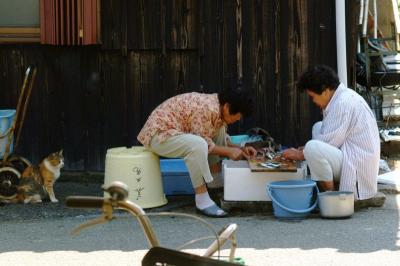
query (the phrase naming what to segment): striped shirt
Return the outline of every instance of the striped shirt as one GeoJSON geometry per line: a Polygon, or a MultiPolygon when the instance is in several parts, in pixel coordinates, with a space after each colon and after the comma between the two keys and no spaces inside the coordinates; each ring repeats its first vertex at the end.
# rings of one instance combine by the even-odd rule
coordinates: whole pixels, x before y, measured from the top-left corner
{"type": "Polygon", "coordinates": [[[317,133],[313,138],[323,141],[340,149],[343,154],[343,158],[339,191],[353,191],[356,199],[365,199],[373,197],[377,192],[377,177],[379,169],[380,151],[380,144],[379,133],[376,120],[371,110],[365,100],[353,90],[347,88],[341,83],[323,112],[323,118],[321,130],[319,134],[317,133]]]}

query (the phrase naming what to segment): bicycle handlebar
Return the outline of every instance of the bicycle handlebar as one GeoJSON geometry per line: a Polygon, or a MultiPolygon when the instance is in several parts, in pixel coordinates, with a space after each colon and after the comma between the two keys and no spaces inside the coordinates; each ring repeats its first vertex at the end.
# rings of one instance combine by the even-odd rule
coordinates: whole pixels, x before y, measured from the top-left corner
{"type": "MultiPolygon", "coordinates": [[[[109,187],[106,191],[113,195],[109,199],[101,197],[91,196],[68,196],[65,203],[67,207],[76,208],[94,208],[103,210],[103,215],[99,218],[90,221],[81,225],[73,231],[74,234],[85,228],[101,223],[109,221],[113,218],[113,209],[120,209],[125,210],[137,218],[151,247],[161,246],[160,245],[151,225],[150,221],[142,208],[137,204],[126,199],[127,193],[123,194],[125,188],[120,184],[115,184],[109,187]]],[[[197,220],[207,226],[214,234],[216,239],[207,250],[203,256],[208,257],[212,256],[217,251],[219,252],[221,246],[229,239],[231,240],[231,251],[228,259],[233,262],[236,245],[236,238],[235,233],[237,228],[237,224],[232,224],[219,234],[214,230],[211,224],[199,217],[190,214],[167,212],[169,213],[153,213],[156,215],[175,215],[187,217],[197,220]]],[[[192,240],[184,245],[192,243],[192,240]]]]}
{"type": "Polygon", "coordinates": [[[67,207],[76,208],[94,208],[101,209],[103,206],[104,199],[102,197],[88,196],[68,196],[66,199],[66,205],[67,207]]]}

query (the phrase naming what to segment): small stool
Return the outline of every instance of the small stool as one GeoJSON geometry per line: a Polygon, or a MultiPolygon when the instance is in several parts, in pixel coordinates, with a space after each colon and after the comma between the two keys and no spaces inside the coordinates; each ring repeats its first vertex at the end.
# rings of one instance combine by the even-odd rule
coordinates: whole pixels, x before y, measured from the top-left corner
{"type": "MultiPolygon", "coordinates": [[[[135,146],[130,148],[122,147],[112,148],[107,150],[105,166],[105,176],[104,185],[108,186],[115,181],[120,181],[129,186],[129,194],[128,199],[143,208],[151,208],[161,206],[166,204],[167,200],[164,194],[160,170],[159,157],[155,154],[141,146],[135,146]]],[[[104,196],[108,196],[107,192],[104,196]]]]}

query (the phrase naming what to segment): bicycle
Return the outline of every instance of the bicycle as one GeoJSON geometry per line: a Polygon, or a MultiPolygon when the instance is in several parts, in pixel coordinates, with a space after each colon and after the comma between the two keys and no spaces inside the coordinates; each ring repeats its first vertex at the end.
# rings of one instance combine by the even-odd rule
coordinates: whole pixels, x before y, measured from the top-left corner
{"type": "Polygon", "coordinates": [[[138,220],[147,239],[150,248],[142,260],[142,266],[167,265],[189,265],[193,266],[214,265],[229,266],[236,265],[234,254],[237,246],[236,235],[237,225],[233,223],[227,225],[217,233],[214,229],[212,225],[203,219],[194,215],[174,212],[164,212],[147,214],[139,205],[131,201],[127,200],[128,194],[128,186],[121,182],[117,181],[112,183],[107,188],[103,188],[111,197],[75,196],[69,196],[66,200],[66,206],[73,208],[96,208],[102,210],[102,216],[80,225],[72,231],[73,235],[79,234],[81,230],[98,224],[109,222],[114,218],[113,213],[115,209],[125,210],[138,220]],[[154,215],[169,216],[171,215],[191,218],[203,224],[213,232],[215,239],[202,255],[191,254],[181,251],[185,247],[201,240],[209,239],[212,237],[204,237],[189,241],[182,245],[177,250],[165,248],[161,246],[157,238],[150,221],[149,215],[156,216],[154,215]],[[230,248],[229,261],[222,261],[219,253],[222,246],[230,241],[230,248]],[[216,259],[211,256],[218,252],[218,255],[216,259]]]}

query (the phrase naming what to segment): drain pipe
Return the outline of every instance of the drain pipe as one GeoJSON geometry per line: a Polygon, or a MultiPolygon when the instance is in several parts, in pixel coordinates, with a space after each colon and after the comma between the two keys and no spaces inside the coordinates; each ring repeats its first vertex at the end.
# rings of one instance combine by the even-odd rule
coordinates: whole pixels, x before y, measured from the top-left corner
{"type": "Polygon", "coordinates": [[[375,39],[378,38],[378,28],[377,30],[378,13],[376,0],[373,0],[373,4],[374,20],[374,35],[373,35],[375,39]]]}
{"type": "Polygon", "coordinates": [[[345,11],[345,0],[336,0],[335,7],[336,5],[336,34],[337,56],[337,62],[338,74],[340,82],[343,83],[347,88],[347,67],[346,44],[346,27],[345,18],[346,20],[345,11]]]}
{"type": "MultiPolygon", "coordinates": [[[[364,6],[364,0],[360,0],[360,8],[359,21],[358,26],[359,28],[361,24],[361,28],[363,24],[364,6]]],[[[357,53],[360,53],[361,51],[361,47],[360,38],[358,35],[357,42],[357,53]]]]}

